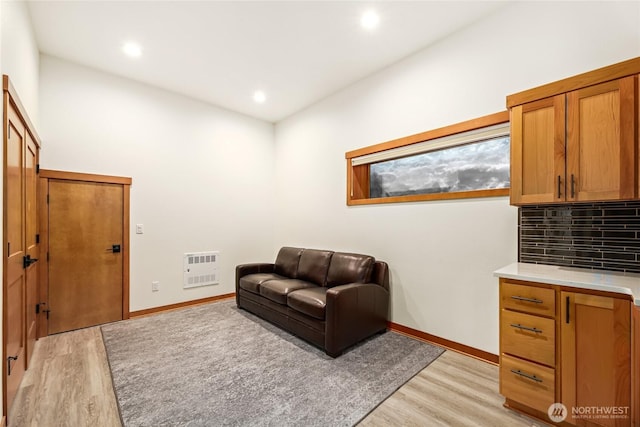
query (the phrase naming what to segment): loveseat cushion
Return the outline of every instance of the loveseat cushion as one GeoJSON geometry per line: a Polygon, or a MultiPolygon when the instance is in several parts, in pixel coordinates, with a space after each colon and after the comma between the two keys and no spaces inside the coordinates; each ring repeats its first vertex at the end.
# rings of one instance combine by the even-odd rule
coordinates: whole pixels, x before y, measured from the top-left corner
{"type": "Polygon", "coordinates": [[[328,289],[325,287],[314,287],[294,291],[288,294],[287,301],[288,306],[293,309],[307,315],[321,320],[325,320],[326,294],[328,289]]]}
{"type": "Polygon", "coordinates": [[[327,275],[326,286],[329,287],[352,283],[366,283],[370,282],[372,272],[375,261],[373,257],[365,255],[348,253],[341,253],[337,252],[333,254],[327,275]]]}
{"type": "Polygon", "coordinates": [[[332,251],[309,249],[305,249],[301,255],[298,267],[297,278],[303,280],[322,286],[324,285],[333,252],[332,251]]]}
{"type": "Polygon", "coordinates": [[[277,279],[275,280],[269,280],[261,284],[259,288],[260,295],[280,304],[287,305],[287,297],[289,293],[301,289],[317,286],[308,282],[296,279],[277,279]]]}
{"type": "Polygon", "coordinates": [[[297,274],[298,266],[303,249],[302,248],[286,247],[282,247],[277,256],[275,263],[275,273],[285,277],[294,279],[297,278],[297,274]]]}
{"type": "Polygon", "coordinates": [[[259,288],[261,284],[268,280],[279,279],[284,279],[285,277],[272,273],[256,273],[244,276],[239,279],[239,287],[247,291],[257,294],[259,294],[259,288]]]}

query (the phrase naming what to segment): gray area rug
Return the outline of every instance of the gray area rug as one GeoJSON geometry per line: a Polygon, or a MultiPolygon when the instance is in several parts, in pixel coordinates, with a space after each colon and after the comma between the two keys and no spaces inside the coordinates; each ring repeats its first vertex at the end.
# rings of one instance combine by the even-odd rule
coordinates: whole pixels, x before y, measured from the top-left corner
{"type": "Polygon", "coordinates": [[[350,349],[337,359],[332,359],[319,349],[236,307],[234,301],[224,301],[152,316],[110,324],[101,327],[121,416],[124,426],[214,426],[231,425],[254,426],[353,426],[396,390],[440,355],[443,349],[391,332],[380,334],[350,349]]]}

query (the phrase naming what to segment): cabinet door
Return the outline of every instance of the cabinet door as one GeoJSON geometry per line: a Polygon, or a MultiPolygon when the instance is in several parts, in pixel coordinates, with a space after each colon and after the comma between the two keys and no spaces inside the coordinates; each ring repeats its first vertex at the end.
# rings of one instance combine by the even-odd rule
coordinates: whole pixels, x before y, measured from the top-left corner
{"type": "Polygon", "coordinates": [[[574,91],[568,94],[567,161],[567,179],[568,201],[589,201],[631,199],[636,197],[636,170],[637,140],[636,134],[637,116],[637,104],[636,95],[637,75],[574,91]]]}
{"type": "Polygon", "coordinates": [[[633,347],[632,354],[632,361],[636,361],[632,365],[631,371],[632,385],[632,413],[633,425],[640,426],[640,307],[634,304],[632,318],[632,343],[633,347]]]}
{"type": "Polygon", "coordinates": [[[630,328],[631,321],[630,302],[622,299],[566,292],[562,292],[561,347],[562,403],[567,407],[569,415],[567,421],[577,425],[625,426],[631,425],[631,386],[630,382],[631,360],[630,328]],[[580,408],[602,408],[601,411],[610,411],[616,408],[617,416],[605,418],[596,412],[586,413],[580,408]],[[578,409],[579,418],[573,418],[573,408],[578,409]]]}
{"type": "Polygon", "coordinates": [[[532,204],[561,201],[565,201],[565,95],[560,95],[552,97],[511,108],[511,184],[510,195],[512,204],[532,204]]]}

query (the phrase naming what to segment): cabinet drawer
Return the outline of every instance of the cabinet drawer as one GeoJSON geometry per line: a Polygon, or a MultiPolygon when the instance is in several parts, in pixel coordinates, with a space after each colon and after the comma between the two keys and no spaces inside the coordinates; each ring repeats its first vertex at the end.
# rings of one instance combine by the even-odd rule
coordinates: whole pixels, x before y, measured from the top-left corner
{"type": "Polygon", "coordinates": [[[552,289],[517,284],[506,281],[502,281],[501,286],[501,300],[503,308],[517,310],[533,314],[543,315],[553,317],[555,316],[555,291],[552,289]]]}
{"type": "Polygon", "coordinates": [[[502,354],[500,368],[500,393],[504,396],[517,402],[520,402],[532,408],[546,413],[550,405],[555,402],[555,371],[553,369],[528,362],[502,354]]]}
{"type": "Polygon", "coordinates": [[[555,320],[551,319],[502,309],[501,315],[501,328],[500,332],[501,342],[501,352],[513,355],[551,366],[555,366],[555,320]]]}

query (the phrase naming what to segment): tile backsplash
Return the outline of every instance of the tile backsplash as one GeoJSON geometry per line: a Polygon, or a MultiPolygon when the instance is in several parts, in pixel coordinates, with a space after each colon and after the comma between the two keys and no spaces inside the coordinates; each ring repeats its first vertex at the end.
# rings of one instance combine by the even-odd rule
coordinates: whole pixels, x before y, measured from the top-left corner
{"type": "Polygon", "coordinates": [[[640,273],[640,200],[631,202],[605,202],[599,203],[532,206],[520,207],[519,212],[519,261],[524,262],[632,272],[640,273]]]}

